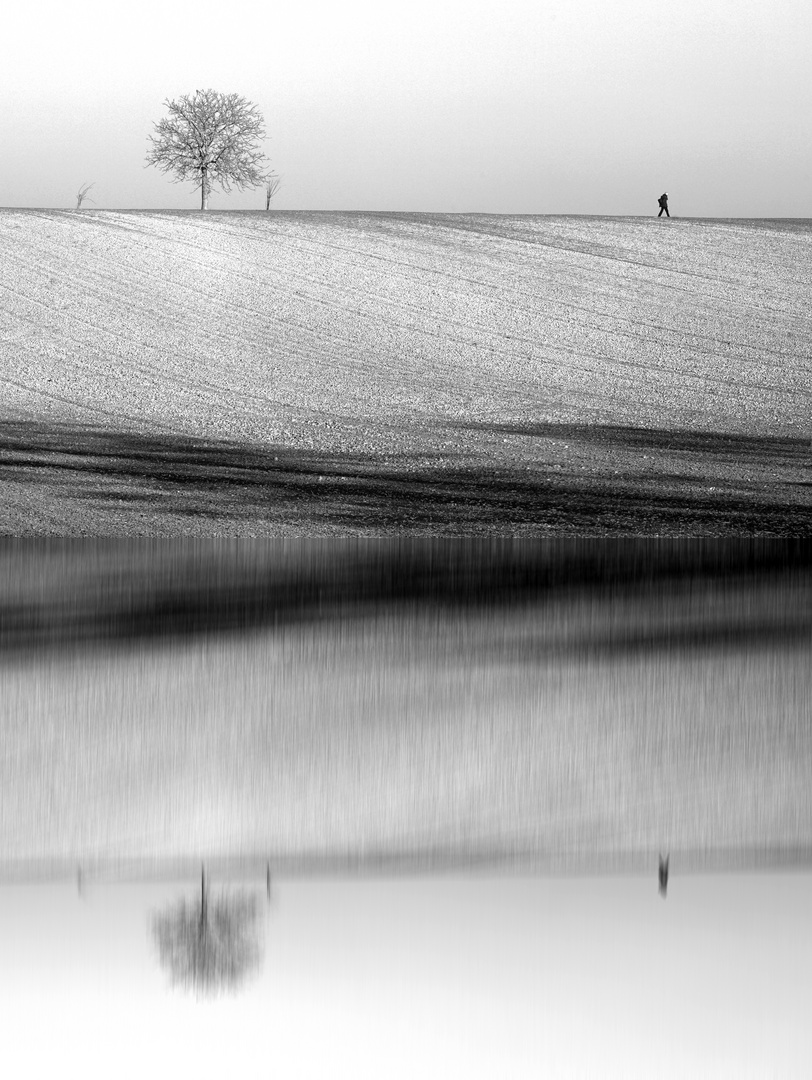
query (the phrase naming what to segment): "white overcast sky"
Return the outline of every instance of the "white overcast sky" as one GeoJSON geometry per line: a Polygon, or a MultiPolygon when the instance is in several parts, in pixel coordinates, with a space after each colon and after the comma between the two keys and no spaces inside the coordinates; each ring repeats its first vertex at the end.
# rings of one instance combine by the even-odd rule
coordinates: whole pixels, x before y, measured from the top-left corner
{"type": "MultiPolygon", "coordinates": [[[[162,102],[200,88],[239,93],[258,105],[266,118],[270,163],[284,178],[274,206],[288,210],[353,209],[450,212],[656,214],[656,197],[666,189],[676,216],[810,216],[812,190],[812,7],[807,0],[686,0],[669,4],[640,0],[306,0],[288,4],[163,0],[121,5],[105,0],[31,0],[6,6],[2,22],[0,207],[72,207],[79,185],[92,182],[96,208],[196,208],[197,194],[144,164],[148,136],[165,111],[162,102]]],[[[214,194],[211,209],[262,209],[262,193],[214,194]]]]}

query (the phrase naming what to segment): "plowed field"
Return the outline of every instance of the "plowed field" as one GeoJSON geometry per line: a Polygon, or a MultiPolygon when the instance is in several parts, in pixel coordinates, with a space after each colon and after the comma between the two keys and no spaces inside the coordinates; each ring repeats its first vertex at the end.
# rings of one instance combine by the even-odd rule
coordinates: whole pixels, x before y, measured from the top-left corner
{"type": "Polygon", "coordinates": [[[0,532],[31,535],[438,533],[457,534],[804,534],[810,531],[812,222],[804,221],[705,220],[360,213],[220,213],[2,210],[0,214],[0,532]]]}

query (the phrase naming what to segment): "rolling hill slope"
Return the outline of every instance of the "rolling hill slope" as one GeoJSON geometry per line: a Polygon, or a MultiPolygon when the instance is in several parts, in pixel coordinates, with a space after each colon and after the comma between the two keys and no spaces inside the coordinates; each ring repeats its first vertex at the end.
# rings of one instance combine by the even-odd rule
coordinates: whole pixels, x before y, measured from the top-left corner
{"type": "Polygon", "coordinates": [[[810,489],[812,229],[811,222],[347,213],[220,213],[0,210],[0,379],[1,531],[82,534],[458,532],[567,533],[806,533],[812,520],[810,489]]]}

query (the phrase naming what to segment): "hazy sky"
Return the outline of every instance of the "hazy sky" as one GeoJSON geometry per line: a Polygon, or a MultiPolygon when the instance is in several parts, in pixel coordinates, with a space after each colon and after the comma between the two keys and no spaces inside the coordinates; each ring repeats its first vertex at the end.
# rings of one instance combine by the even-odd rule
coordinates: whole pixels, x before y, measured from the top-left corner
{"type": "MultiPolygon", "coordinates": [[[[199,195],[144,164],[148,133],[165,112],[162,101],[205,88],[238,93],[259,105],[266,119],[270,162],[284,180],[274,204],[279,209],[355,209],[454,212],[654,214],[658,194],[667,189],[676,216],[811,216],[812,200],[812,9],[807,0],[682,0],[678,5],[639,0],[451,0],[311,0],[285,5],[148,0],[125,6],[94,0],[76,6],[53,0],[10,5],[3,15],[0,207],[71,207],[81,184],[93,182],[91,208],[196,208],[199,195]]],[[[262,191],[213,195],[211,209],[262,209],[262,191]]]]}
{"type": "Polygon", "coordinates": [[[88,885],[82,900],[71,886],[0,887],[0,1006],[3,1018],[3,1059],[12,1077],[76,1076],[87,1080],[160,1076],[360,1080],[434,1078],[449,1080],[535,1080],[539,1077],[681,1078],[692,1076],[796,1080],[808,1076],[812,1037],[807,1015],[812,982],[812,936],[809,932],[812,876],[807,873],[671,876],[667,901],[659,899],[654,866],[650,877],[581,878],[421,879],[400,881],[280,883],[265,925],[265,962],[259,977],[237,997],[200,1004],[169,989],[147,933],[149,912],[197,889],[194,884],[171,886],[88,885]]]}

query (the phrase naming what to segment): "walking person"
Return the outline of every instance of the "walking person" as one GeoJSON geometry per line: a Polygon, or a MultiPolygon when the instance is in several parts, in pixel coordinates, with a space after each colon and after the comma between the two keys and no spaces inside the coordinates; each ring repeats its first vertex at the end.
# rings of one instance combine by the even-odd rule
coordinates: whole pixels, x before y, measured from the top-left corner
{"type": "Polygon", "coordinates": [[[658,202],[660,209],[657,216],[661,217],[664,211],[666,216],[670,218],[670,214],[668,208],[668,196],[666,192],[659,197],[658,202]]]}

